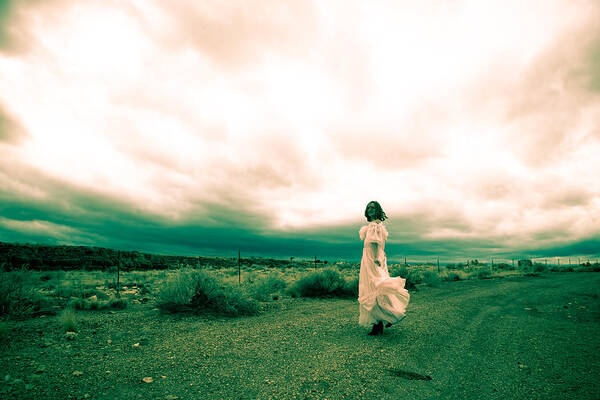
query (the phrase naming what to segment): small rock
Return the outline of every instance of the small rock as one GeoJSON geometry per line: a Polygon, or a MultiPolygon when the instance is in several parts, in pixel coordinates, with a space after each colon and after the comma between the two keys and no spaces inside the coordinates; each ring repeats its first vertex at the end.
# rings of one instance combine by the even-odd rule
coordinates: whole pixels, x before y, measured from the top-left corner
{"type": "Polygon", "coordinates": [[[77,376],[79,376],[83,374],[83,372],[78,370],[74,370],[76,371],[73,371],[72,375],[77,376]]]}
{"type": "Polygon", "coordinates": [[[161,378],[164,379],[167,377],[163,375],[162,374],[161,378]]]}
{"type": "Polygon", "coordinates": [[[142,381],[146,383],[150,383],[153,382],[153,378],[151,377],[146,377],[142,378],[142,381]]]}
{"type": "Polygon", "coordinates": [[[92,301],[96,301],[98,300],[97,295],[94,295],[88,298],[90,299],[88,300],[92,301]]]}
{"type": "Polygon", "coordinates": [[[140,344],[141,343],[136,343],[131,346],[134,348],[139,348],[140,344]]]}
{"type": "Polygon", "coordinates": [[[111,344],[112,342],[111,338],[110,340],[109,338],[107,341],[108,344],[111,344]]]}

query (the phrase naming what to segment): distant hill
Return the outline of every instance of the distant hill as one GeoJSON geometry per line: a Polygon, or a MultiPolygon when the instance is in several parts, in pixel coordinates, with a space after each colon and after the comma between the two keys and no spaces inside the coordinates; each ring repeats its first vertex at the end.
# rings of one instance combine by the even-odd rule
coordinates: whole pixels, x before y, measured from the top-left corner
{"type": "MultiPolygon", "coordinates": [[[[24,243],[26,244],[0,242],[0,269],[7,271],[21,268],[39,270],[76,270],[80,269],[93,270],[102,270],[115,267],[120,263],[122,270],[139,270],[177,268],[184,265],[199,266],[210,265],[220,267],[230,267],[237,266],[238,262],[237,258],[166,255],[153,254],[134,251],[121,251],[107,248],[90,246],[47,245],[24,243]]],[[[280,267],[290,266],[293,261],[287,260],[253,257],[240,259],[242,265],[262,265],[280,267]]],[[[298,265],[299,261],[294,261],[294,265],[298,265]]]]}

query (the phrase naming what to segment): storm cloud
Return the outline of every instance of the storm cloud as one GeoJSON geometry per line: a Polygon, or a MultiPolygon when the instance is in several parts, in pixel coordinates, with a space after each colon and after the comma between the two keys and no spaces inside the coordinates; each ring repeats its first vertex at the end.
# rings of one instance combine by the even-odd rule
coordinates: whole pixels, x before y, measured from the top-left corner
{"type": "Polygon", "coordinates": [[[358,235],[367,201],[378,199],[389,217],[388,256],[440,256],[452,258],[492,256],[597,254],[600,219],[600,158],[600,3],[557,0],[524,6],[518,1],[397,3],[393,2],[180,2],[175,5],[157,1],[121,2],[55,0],[0,3],[0,240],[93,245],[185,254],[234,254],[238,249],[258,255],[360,258],[358,235]]]}

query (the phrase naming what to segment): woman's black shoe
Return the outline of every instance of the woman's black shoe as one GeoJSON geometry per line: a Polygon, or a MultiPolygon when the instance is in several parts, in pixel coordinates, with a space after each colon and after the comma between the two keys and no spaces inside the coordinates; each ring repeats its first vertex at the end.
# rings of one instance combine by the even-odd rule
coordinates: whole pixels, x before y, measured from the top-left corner
{"type": "Polygon", "coordinates": [[[374,323],[372,330],[367,334],[370,336],[372,336],[377,335],[376,326],[374,323]]]}
{"type": "Polygon", "coordinates": [[[373,324],[372,330],[367,334],[371,336],[377,335],[379,334],[378,329],[378,324],[373,324]]]}
{"type": "Polygon", "coordinates": [[[383,333],[383,322],[379,320],[377,324],[373,324],[373,327],[372,330],[367,334],[372,336],[375,335],[379,335],[383,333]]]}

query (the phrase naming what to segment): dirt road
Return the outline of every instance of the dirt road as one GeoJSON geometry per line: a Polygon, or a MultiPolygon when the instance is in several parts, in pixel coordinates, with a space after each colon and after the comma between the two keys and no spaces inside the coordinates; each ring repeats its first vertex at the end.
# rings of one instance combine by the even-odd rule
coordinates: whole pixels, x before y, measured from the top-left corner
{"type": "Polygon", "coordinates": [[[407,319],[376,337],[366,336],[366,329],[357,326],[358,306],[356,300],[325,300],[293,299],[277,302],[278,309],[258,316],[233,319],[161,315],[149,305],[131,308],[115,314],[89,312],[81,314],[81,329],[76,340],[66,342],[56,321],[49,318],[20,323],[11,327],[17,334],[2,354],[0,369],[12,377],[0,387],[9,398],[168,399],[434,399],[600,399],[600,273],[555,273],[534,277],[520,277],[442,283],[438,288],[422,287],[412,294],[407,319]],[[143,377],[152,377],[152,383],[142,382],[143,377]]]}

